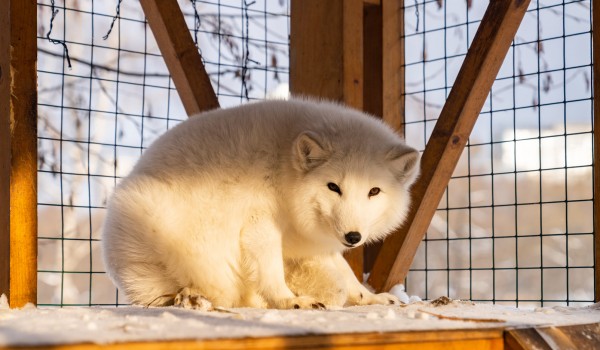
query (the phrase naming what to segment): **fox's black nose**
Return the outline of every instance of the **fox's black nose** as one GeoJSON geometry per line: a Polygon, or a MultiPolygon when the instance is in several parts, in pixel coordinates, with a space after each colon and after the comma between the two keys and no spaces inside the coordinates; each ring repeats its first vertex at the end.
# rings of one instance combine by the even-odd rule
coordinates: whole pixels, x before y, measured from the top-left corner
{"type": "Polygon", "coordinates": [[[345,240],[349,243],[353,245],[361,241],[361,235],[360,233],[355,231],[352,231],[345,234],[345,240]]]}

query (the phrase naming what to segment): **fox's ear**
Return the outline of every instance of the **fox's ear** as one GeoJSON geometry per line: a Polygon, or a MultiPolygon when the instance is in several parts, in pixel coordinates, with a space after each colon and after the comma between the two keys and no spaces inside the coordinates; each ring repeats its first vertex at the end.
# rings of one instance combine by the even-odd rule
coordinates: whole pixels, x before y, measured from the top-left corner
{"type": "Polygon", "coordinates": [[[403,182],[406,186],[410,186],[415,181],[419,174],[420,170],[420,153],[416,150],[406,145],[401,145],[395,146],[388,152],[387,157],[391,164],[392,170],[398,179],[403,182]]]}
{"type": "Polygon", "coordinates": [[[331,151],[327,150],[324,144],[320,139],[322,139],[315,133],[307,130],[299,135],[294,142],[293,151],[293,155],[296,165],[299,170],[309,171],[317,167],[326,161],[330,155],[331,151]]]}

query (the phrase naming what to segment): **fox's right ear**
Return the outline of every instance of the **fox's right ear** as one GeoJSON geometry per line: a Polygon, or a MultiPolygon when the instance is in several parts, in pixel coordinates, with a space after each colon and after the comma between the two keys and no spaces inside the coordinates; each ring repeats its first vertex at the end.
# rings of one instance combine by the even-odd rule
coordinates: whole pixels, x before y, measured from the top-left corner
{"type": "Polygon", "coordinates": [[[413,184],[420,172],[420,153],[411,147],[403,144],[399,144],[391,149],[387,154],[387,158],[391,164],[392,170],[398,179],[404,183],[407,187],[413,184]]]}
{"type": "Polygon", "coordinates": [[[324,163],[330,155],[330,151],[327,150],[317,134],[307,130],[299,135],[294,142],[293,151],[293,155],[296,167],[300,170],[309,171],[324,163]]]}

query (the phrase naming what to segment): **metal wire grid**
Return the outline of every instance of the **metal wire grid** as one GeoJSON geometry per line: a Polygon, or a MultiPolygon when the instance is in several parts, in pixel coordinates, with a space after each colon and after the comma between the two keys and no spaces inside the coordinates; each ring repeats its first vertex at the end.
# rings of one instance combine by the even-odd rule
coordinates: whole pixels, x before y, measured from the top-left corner
{"type": "MultiPolygon", "coordinates": [[[[138,2],[98,1],[57,2],[44,0],[38,2],[38,48],[39,110],[38,143],[39,154],[38,235],[38,304],[44,306],[105,305],[121,305],[127,303],[106,276],[99,251],[100,232],[108,197],[119,180],[126,175],[144,150],[159,135],[187,117],[138,2]],[[48,38],[67,46],[72,68],[67,67],[67,53],[62,46],[51,43],[48,38]],[[52,5],[58,11],[50,26],[52,5]],[[101,38],[108,33],[114,18],[114,27],[106,41],[101,38]]],[[[222,105],[226,106],[287,91],[289,14],[287,1],[180,1],[189,29],[199,44],[206,67],[222,105]]]]}
{"type": "MultiPolygon", "coordinates": [[[[407,292],[429,299],[443,296],[518,306],[539,306],[588,304],[594,301],[593,193],[592,186],[591,1],[570,1],[540,0],[532,2],[490,93],[469,141],[426,236],[420,247],[407,279],[407,292]]],[[[406,136],[409,143],[423,149],[487,5],[466,1],[405,1],[406,35],[406,136]]]]}
{"type": "MultiPolygon", "coordinates": [[[[451,297],[520,305],[538,305],[588,303],[593,301],[592,197],[591,184],[590,9],[589,0],[554,3],[534,2],[503,67],[432,226],[419,252],[407,281],[408,292],[429,298],[447,294],[451,297]],[[553,48],[562,59],[562,66],[553,67],[546,53],[553,48]],[[533,165],[524,167],[523,153],[532,155],[533,165]],[[563,93],[556,101],[546,100],[558,88],[563,93]],[[563,28],[561,33],[547,36],[548,29],[563,28]],[[571,63],[573,48],[582,62],[571,63]],[[583,161],[573,160],[574,151],[583,153],[583,161]],[[558,27],[547,16],[560,18],[558,27]],[[548,161],[548,152],[560,155],[548,161]],[[535,97],[524,103],[523,96],[535,97]],[[531,154],[529,143],[537,147],[531,154]]],[[[59,6],[52,37],[64,40],[71,53],[73,70],[65,69],[64,52],[47,41],[50,3],[39,2],[40,157],[39,178],[39,300],[40,305],[119,305],[125,303],[105,276],[98,252],[99,231],[108,194],[153,139],[186,117],[138,4],[123,3],[114,31],[105,42],[98,37],[105,34],[115,13],[114,3],[84,1],[70,7],[59,6]]],[[[249,99],[263,98],[275,84],[287,82],[288,3],[199,1],[182,4],[190,29],[197,40],[221,103],[225,106],[249,99]]],[[[423,148],[483,13],[479,4],[467,7],[468,2],[452,3],[452,8],[440,1],[406,2],[407,83],[406,87],[407,109],[406,131],[408,143],[423,148]]]]}

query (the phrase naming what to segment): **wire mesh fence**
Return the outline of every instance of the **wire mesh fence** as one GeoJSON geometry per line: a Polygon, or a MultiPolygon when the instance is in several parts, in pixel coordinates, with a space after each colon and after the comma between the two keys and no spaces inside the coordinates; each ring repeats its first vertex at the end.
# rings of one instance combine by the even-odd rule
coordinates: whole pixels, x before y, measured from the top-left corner
{"type": "MultiPolygon", "coordinates": [[[[593,303],[594,275],[592,161],[591,39],[591,1],[533,0],[421,247],[406,282],[408,292],[428,299],[442,296],[522,306],[593,303]]],[[[138,1],[61,1],[39,0],[38,4],[39,148],[39,205],[38,304],[43,305],[119,305],[127,303],[106,276],[99,251],[100,234],[108,197],[119,180],[128,173],[146,147],[167,130],[187,117],[138,1]]],[[[181,0],[180,5],[222,106],[287,94],[289,37],[289,0],[219,0],[213,1],[181,0]]],[[[488,4],[468,1],[405,1],[406,142],[423,150],[488,4]]]]}
{"type": "MultiPolygon", "coordinates": [[[[407,281],[408,292],[432,299],[441,295],[478,301],[523,306],[573,305],[594,302],[593,203],[592,178],[591,21],[590,1],[539,1],[532,2],[516,36],[427,234],[419,249],[407,281]]],[[[455,78],[487,5],[481,2],[405,1],[406,37],[406,136],[408,143],[423,149],[455,78]]]]}
{"type": "MultiPolygon", "coordinates": [[[[99,249],[100,235],[108,197],[119,180],[128,173],[144,150],[157,137],[187,117],[138,1],[83,1],[38,1],[38,32],[39,124],[38,130],[39,166],[38,214],[39,218],[38,301],[39,305],[117,305],[126,303],[105,274],[99,249]]],[[[279,1],[179,1],[191,34],[201,50],[206,68],[222,106],[228,106],[287,92],[288,64],[288,3],[279,1]]]]}

